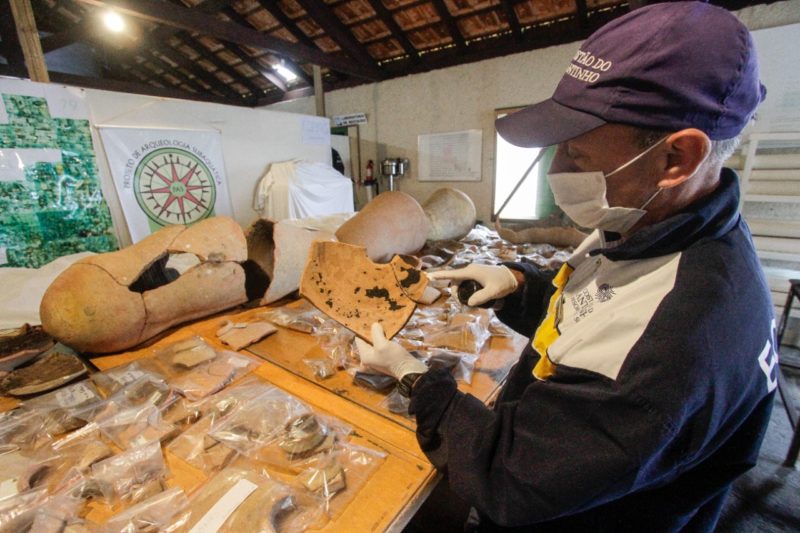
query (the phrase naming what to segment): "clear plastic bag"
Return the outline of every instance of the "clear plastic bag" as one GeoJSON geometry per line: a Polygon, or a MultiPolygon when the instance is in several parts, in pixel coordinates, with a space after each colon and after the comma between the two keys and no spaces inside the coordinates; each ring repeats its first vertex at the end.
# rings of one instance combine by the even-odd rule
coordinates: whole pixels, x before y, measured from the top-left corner
{"type": "Polygon", "coordinates": [[[108,399],[121,408],[143,407],[150,405],[157,407],[161,412],[165,411],[180,398],[176,390],[169,386],[163,378],[147,373],[116,390],[108,399]]]}
{"type": "Polygon", "coordinates": [[[68,491],[66,492],[52,495],[36,510],[33,522],[30,529],[30,533],[61,533],[67,530],[72,531],[88,531],[86,524],[78,515],[84,503],[83,499],[68,491]]]}
{"type": "Polygon", "coordinates": [[[303,363],[307,365],[312,371],[316,378],[322,380],[332,377],[336,372],[336,368],[333,362],[329,359],[308,359],[303,359],[303,363]]]}
{"type": "Polygon", "coordinates": [[[341,441],[328,452],[314,456],[304,463],[304,468],[295,479],[303,488],[320,497],[325,501],[325,509],[331,518],[335,518],[361,489],[385,458],[385,453],[341,441]]]}
{"type": "Polygon", "coordinates": [[[42,488],[20,493],[0,500],[0,530],[4,533],[24,533],[29,531],[35,519],[38,509],[46,502],[49,497],[48,492],[46,488],[42,488]]]}
{"type": "Polygon", "coordinates": [[[448,369],[456,380],[471,384],[474,371],[475,364],[479,358],[477,354],[463,352],[442,348],[428,348],[428,349],[416,352],[417,356],[424,361],[429,368],[434,369],[443,368],[448,369]]]}
{"type": "Polygon", "coordinates": [[[197,336],[193,336],[171,344],[157,351],[154,359],[161,367],[168,379],[172,377],[183,375],[186,371],[213,360],[217,357],[217,351],[201,337],[197,336]]]}
{"type": "Polygon", "coordinates": [[[90,472],[92,465],[114,455],[114,450],[101,437],[98,425],[93,422],[80,429],[53,443],[51,454],[59,456],[62,469],[74,469],[85,474],[90,472]]]}
{"type": "Polygon", "coordinates": [[[256,472],[252,468],[228,467],[214,476],[192,496],[190,502],[191,516],[186,527],[189,533],[198,533],[212,531],[219,533],[273,533],[277,531],[284,533],[292,533],[302,531],[318,519],[321,512],[319,501],[303,497],[287,485],[256,472]]]}
{"type": "Polygon", "coordinates": [[[245,456],[271,464],[287,467],[293,462],[330,449],[338,439],[350,432],[350,428],[339,422],[313,413],[310,408],[297,399],[276,388],[272,387],[251,401],[238,406],[232,413],[224,418],[209,432],[209,436],[245,456]]]}
{"type": "Polygon", "coordinates": [[[155,495],[139,503],[112,517],[104,524],[103,533],[148,533],[152,532],[171,533],[182,529],[189,519],[190,513],[188,508],[189,502],[182,489],[176,487],[155,495]]]}
{"type": "Polygon", "coordinates": [[[236,456],[236,451],[207,435],[222,418],[231,413],[242,403],[256,398],[261,394],[270,389],[269,385],[254,377],[248,377],[240,382],[203,400],[188,405],[186,409],[198,413],[201,417],[197,422],[187,428],[169,444],[167,449],[172,453],[191,465],[208,473],[216,471],[225,466],[236,456]]]}
{"type": "Polygon", "coordinates": [[[353,365],[357,365],[359,360],[353,346],[355,336],[353,332],[334,321],[327,318],[320,322],[311,335],[317,338],[319,345],[337,369],[346,369],[353,365]]]}
{"type": "Polygon", "coordinates": [[[104,402],[99,392],[92,382],[88,380],[84,380],[23,402],[20,408],[26,411],[33,411],[41,415],[44,420],[43,431],[52,436],[56,436],[82,427],[91,421],[104,402]]]}
{"type": "Polygon", "coordinates": [[[380,406],[388,410],[388,411],[408,418],[412,418],[408,411],[408,408],[410,403],[410,399],[402,395],[396,387],[381,401],[380,406]]]}
{"type": "Polygon", "coordinates": [[[249,357],[230,351],[215,349],[199,337],[192,337],[164,348],[157,353],[156,360],[161,365],[170,385],[191,401],[195,401],[206,397],[222,389],[232,382],[255,369],[259,363],[249,357]]]}
{"type": "Polygon", "coordinates": [[[52,442],[52,436],[47,431],[45,415],[39,411],[16,409],[0,415],[0,453],[17,450],[34,450],[52,442]]]}
{"type": "Polygon", "coordinates": [[[92,477],[104,500],[113,505],[122,502],[129,505],[143,501],[163,491],[165,487],[164,482],[168,475],[168,470],[163,458],[160,445],[157,441],[152,443],[132,449],[92,465],[92,477]]]}
{"type": "Polygon", "coordinates": [[[48,450],[44,449],[29,455],[18,450],[0,454],[0,499],[13,496],[34,489],[47,488],[50,480],[58,465],[58,456],[49,454],[48,450]]]}
{"type": "Polygon", "coordinates": [[[109,403],[109,408],[103,416],[99,416],[96,422],[102,434],[123,449],[135,448],[153,442],[162,442],[170,439],[177,435],[177,430],[174,426],[163,421],[159,410],[156,406],[148,405],[116,409],[110,407],[114,404],[109,403]]]}
{"type": "Polygon", "coordinates": [[[83,476],[78,475],[70,478],[67,482],[51,491],[47,487],[43,486],[8,497],[0,499],[0,531],[7,533],[61,533],[68,526],[74,526],[72,530],[79,531],[78,527],[84,522],[78,517],[84,502],[77,487],[84,481],[83,476]]]}
{"type": "Polygon", "coordinates": [[[222,389],[234,381],[255,369],[259,363],[243,355],[228,351],[222,351],[215,360],[198,366],[170,383],[190,400],[199,400],[222,389]]]}
{"type": "Polygon", "coordinates": [[[266,320],[276,325],[304,333],[312,333],[318,324],[323,321],[323,317],[322,313],[307,302],[303,300],[301,305],[284,306],[268,310],[259,314],[259,318],[266,320]]]}
{"type": "Polygon", "coordinates": [[[264,321],[255,321],[235,323],[227,319],[216,332],[216,336],[225,344],[233,350],[238,351],[243,349],[250,345],[255,343],[276,332],[277,328],[271,323],[264,321]]]}
{"type": "Polygon", "coordinates": [[[161,374],[156,363],[150,359],[143,359],[93,374],[90,378],[102,394],[106,397],[108,397],[129,384],[146,376],[150,376],[154,380],[160,380],[166,383],[166,378],[161,374]]]}
{"type": "Polygon", "coordinates": [[[435,347],[450,348],[454,350],[475,354],[479,354],[490,336],[488,325],[489,321],[488,314],[475,311],[467,313],[458,313],[451,316],[446,326],[440,329],[426,330],[424,336],[426,345],[435,347]]]}

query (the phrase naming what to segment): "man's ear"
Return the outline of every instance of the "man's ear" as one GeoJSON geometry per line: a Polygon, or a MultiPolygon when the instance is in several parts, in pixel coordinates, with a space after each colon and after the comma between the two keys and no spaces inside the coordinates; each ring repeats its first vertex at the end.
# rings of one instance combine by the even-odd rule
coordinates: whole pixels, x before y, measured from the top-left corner
{"type": "Polygon", "coordinates": [[[668,151],[667,166],[664,170],[663,178],[658,182],[658,186],[664,188],[674,187],[684,182],[693,176],[701,164],[706,160],[711,148],[711,141],[705,133],[695,128],[689,128],[673,133],[667,138],[665,143],[668,151]]]}

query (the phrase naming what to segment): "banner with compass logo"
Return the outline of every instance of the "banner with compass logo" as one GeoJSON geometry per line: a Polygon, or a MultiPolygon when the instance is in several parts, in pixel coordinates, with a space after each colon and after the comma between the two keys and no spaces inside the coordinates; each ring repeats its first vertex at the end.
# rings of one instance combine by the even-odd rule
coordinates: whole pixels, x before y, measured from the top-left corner
{"type": "Polygon", "coordinates": [[[151,129],[101,126],[99,129],[109,164],[133,243],[165,226],[178,224],[189,225],[215,215],[232,215],[221,147],[221,134],[215,131],[151,129]]]}

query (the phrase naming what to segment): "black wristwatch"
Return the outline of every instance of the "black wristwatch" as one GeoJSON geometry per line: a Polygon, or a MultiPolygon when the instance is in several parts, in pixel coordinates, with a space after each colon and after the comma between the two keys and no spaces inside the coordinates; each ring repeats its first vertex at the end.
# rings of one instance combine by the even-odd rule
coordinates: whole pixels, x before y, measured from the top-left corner
{"type": "Polygon", "coordinates": [[[416,382],[422,375],[421,373],[408,373],[403,376],[399,382],[398,386],[398,390],[402,396],[407,398],[410,397],[411,392],[413,387],[416,382]]]}

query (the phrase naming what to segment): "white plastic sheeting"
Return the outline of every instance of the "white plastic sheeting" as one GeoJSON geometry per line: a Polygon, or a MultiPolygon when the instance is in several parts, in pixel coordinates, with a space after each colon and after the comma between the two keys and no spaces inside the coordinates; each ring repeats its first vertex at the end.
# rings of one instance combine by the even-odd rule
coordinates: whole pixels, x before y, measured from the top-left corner
{"type": "Polygon", "coordinates": [[[292,218],[316,217],[340,213],[354,213],[352,182],[328,164],[294,160],[272,164],[265,175],[261,178],[256,191],[253,207],[261,217],[277,221],[292,218]]]}

